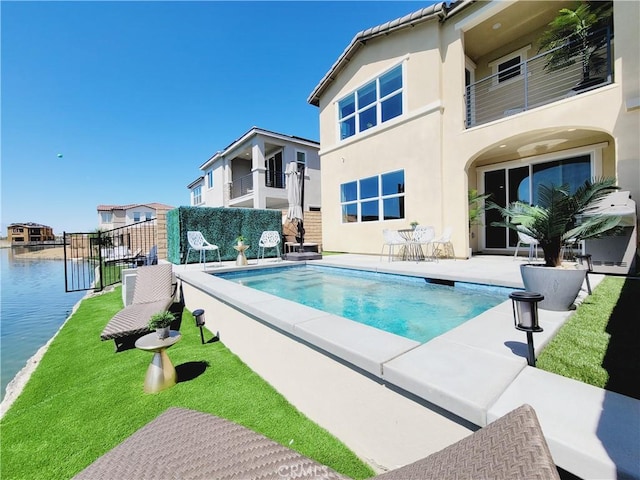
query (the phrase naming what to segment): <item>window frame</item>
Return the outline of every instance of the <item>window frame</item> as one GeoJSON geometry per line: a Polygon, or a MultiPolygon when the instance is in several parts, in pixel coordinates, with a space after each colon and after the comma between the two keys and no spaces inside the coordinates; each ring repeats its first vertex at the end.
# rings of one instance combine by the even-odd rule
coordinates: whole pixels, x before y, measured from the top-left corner
{"type": "Polygon", "coordinates": [[[192,205],[196,206],[202,204],[202,185],[197,185],[199,186],[194,187],[192,191],[192,205]]]}
{"type": "Polygon", "coordinates": [[[406,59],[405,59],[366,81],[350,92],[338,99],[335,103],[337,134],[338,141],[345,141],[399,117],[405,116],[406,110],[405,100],[406,80],[406,59]],[[381,91],[381,79],[398,68],[400,75],[400,86],[382,96],[381,91]],[[400,113],[383,120],[383,108],[389,101],[400,96],[400,113]],[[375,98],[360,107],[360,99],[369,97],[366,90],[370,88],[374,85],[375,98]],[[375,109],[375,117],[372,122],[367,124],[362,129],[361,122],[365,115],[375,109]],[[341,103],[351,99],[348,105],[353,104],[353,110],[343,116],[341,103]],[[347,124],[353,122],[353,134],[343,135],[343,124],[347,124]]]}
{"type": "Polygon", "coordinates": [[[213,170],[208,170],[206,174],[206,181],[207,189],[213,189],[214,187],[214,179],[213,170]]]}
{"type": "Polygon", "coordinates": [[[342,224],[356,224],[397,220],[405,218],[404,208],[401,209],[401,216],[397,218],[385,218],[385,200],[397,198],[405,199],[405,169],[397,169],[378,174],[372,175],[341,183],[339,188],[340,202],[340,215],[342,224]],[[402,192],[397,192],[389,194],[384,194],[384,188],[383,177],[397,173],[402,171],[403,183],[402,192]],[[375,178],[377,180],[376,185],[377,194],[363,197],[362,184],[375,178]],[[363,219],[363,204],[368,206],[377,202],[377,219],[363,219]],[[355,195],[355,199],[342,200],[344,186],[355,183],[356,188],[355,195]],[[345,214],[345,207],[356,206],[355,215],[355,221],[345,221],[350,216],[345,214]]]}
{"type": "Polygon", "coordinates": [[[492,87],[494,88],[509,84],[524,79],[523,68],[523,63],[528,60],[527,52],[531,49],[531,43],[520,48],[489,63],[488,64],[492,71],[492,87]],[[500,76],[501,73],[506,73],[509,69],[519,68],[519,72],[517,75],[511,76],[501,81],[500,76]],[[504,71],[500,71],[500,66],[501,66],[517,58],[519,61],[516,66],[509,67],[504,71]]]}

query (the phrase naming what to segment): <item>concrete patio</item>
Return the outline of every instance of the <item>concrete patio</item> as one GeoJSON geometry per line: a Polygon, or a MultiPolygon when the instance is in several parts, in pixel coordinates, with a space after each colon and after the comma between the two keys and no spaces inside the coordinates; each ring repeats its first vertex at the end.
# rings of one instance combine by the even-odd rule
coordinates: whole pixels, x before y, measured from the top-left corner
{"type": "MultiPolygon", "coordinates": [[[[422,344],[208,275],[236,268],[231,261],[221,265],[209,263],[205,274],[200,264],[173,267],[182,282],[187,309],[206,308],[208,329],[217,333],[225,344],[311,418],[332,432],[379,471],[403,465],[440,449],[526,402],[535,408],[557,465],[583,478],[640,478],[640,401],[527,366],[525,334],[514,329],[511,302],[504,303],[429,342],[422,344]]],[[[468,260],[442,260],[438,262],[389,262],[376,256],[336,255],[317,261],[323,265],[522,288],[519,269],[521,261],[499,256],[478,256],[468,260]]],[[[540,324],[545,331],[534,336],[537,354],[572,313],[540,310],[540,324]]],[[[263,265],[284,266],[288,263],[269,259],[263,265]]],[[[590,278],[593,288],[604,277],[591,274],[590,278]]],[[[247,268],[258,268],[254,259],[247,268]]]]}

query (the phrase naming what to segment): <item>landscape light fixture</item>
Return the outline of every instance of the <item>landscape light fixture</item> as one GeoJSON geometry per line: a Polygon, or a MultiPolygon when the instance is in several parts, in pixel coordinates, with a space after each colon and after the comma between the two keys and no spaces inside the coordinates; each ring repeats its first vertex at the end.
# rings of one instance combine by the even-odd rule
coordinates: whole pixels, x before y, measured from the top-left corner
{"type": "Polygon", "coordinates": [[[533,340],[533,332],[542,332],[543,330],[538,323],[538,308],[537,304],[544,299],[543,295],[533,292],[519,291],[517,292],[512,292],[509,296],[512,300],[514,316],[514,323],[517,330],[525,331],[527,335],[528,355],[527,360],[529,366],[535,367],[535,356],[533,340]]]}
{"type": "Polygon", "coordinates": [[[577,254],[575,256],[578,261],[580,265],[584,265],[583,261],[586,261],[587,268],[587,272],[585,276],[587,285],[588,293],[591,294],[592,292],[590,284],[589,275],[593,270],[593,265],[592,261],[591,254],[577,254]]]}
{"type": "Polygon", "coordinates": [[[193,315],[195,319],[196,326],[199,327],[200,331],[201,340],[202,344],[205,344],[204,340],[203,327],[205,324],[204,310],[202,309],[198,309],[193,311],[193,315]]]}

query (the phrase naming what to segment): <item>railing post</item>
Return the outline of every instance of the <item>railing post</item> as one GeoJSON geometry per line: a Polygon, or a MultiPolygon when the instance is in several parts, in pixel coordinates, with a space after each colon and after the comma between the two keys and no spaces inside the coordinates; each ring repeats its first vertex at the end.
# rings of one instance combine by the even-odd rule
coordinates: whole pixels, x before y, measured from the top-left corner
{"type": "Polygon", "coordinates": [[[525,60],[523,63],[524,86],[524,110],[527,111],[528,109],[528,60],[525,60]]]}

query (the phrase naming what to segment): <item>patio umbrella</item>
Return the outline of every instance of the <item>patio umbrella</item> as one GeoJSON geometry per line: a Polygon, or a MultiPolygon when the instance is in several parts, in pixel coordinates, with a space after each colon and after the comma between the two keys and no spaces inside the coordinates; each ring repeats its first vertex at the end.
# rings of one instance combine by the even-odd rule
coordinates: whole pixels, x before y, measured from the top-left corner
{"type": "Polygon", "coordinates": [[[304,235],[303,218],[303,211],[302,204],[304,200],[304,170],[298,172],[298,165],[293,162],[288,164],[286,171],[286,186],[289,205],[287,216],[289,220],[297,222],[299,243],[299,252],[303,252],[304,235]]]}
{"type": "Polygon", "coordinates": [[[302,220],[303,216],[301,203],[302,189],[300,179],[300,174],[298,171],[296,163],[292,162],[288,164],[285,172],[286,178],[286,185],[288,200],[288,209],[287,218],[290,220],[302,220]]]}

